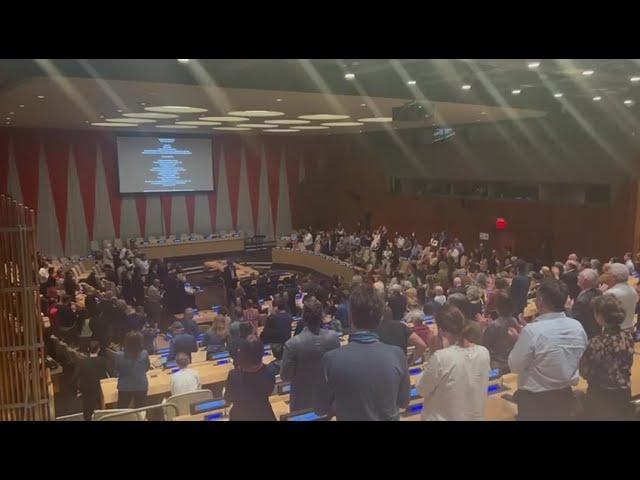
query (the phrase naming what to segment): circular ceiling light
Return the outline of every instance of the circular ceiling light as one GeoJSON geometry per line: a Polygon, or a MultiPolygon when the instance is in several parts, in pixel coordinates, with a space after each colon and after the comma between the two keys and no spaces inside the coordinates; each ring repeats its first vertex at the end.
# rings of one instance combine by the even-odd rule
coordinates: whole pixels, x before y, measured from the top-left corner
{"type": "Polygon", "coordinates": [[[344,76],[344,78],[348,80],[352,80],[355,79],[355,74],[351,73],[346,73],[344,76]]]}
{"type": "Polygon", "coordinates": [[[189,61],[189,59],[178,59],[176,60],[180,63],[188,63],[189,61]]]}
{"type": "Polygon", "coordinates": [[[584,70],[582,73],[583,76],[589,76],[593,75],[594,71],[595,70],[584,70]]]}
{"type": "Polygon", "coordinates": [[[178,115],[165,113],[141,112],[136,113],[126,113],[122,115],[125,117],[136,118],[159,119],[169,119],[178,118],[178,115]]]}
{"type": "Polygon", "coordinates": [[[563,97],[563,94],[558,92],[559,93],[555,93],[553,96],[556,98],[560,98],[563,97]]]}
{"type": "Polygon", "coordinates": [[[249,121],[250,119],[245,117],[229,116],[209,116],[205,117],[200,117],[199,120],[203,121],[226,122],[238,122],[249,121]]]}
{"type": "Polygon", "coordinates": [[[156,121],[157,120],[152,119],[130,118],[127,117],[123,118],[112,118],[104,119],[108,122],[125,123],[137,124],[148,123],[155,123],[156,121]]]}
{"type": "Polygon", "coordinates": [[[520,89],[515,89],[514,91],[513,89],[511,93],[514,95],[518,95],[522,92],[521,91],[520,89]]]}
{"type": "Polygon", "coordinates": [[[330,128],[326,126],[316,125],[311,125],[309,126],[297,126],[296,128],[300,130],[323,130],[328,129],[330,128]]]}
{"type": "Polygon", "coordinates": [[[530,69],[535,69],[539,67],[540,66],[540,62],[531,62],[526,66],[530,69]]]}
{"type": "Polygon", "coordinates": [[[625,99],[623,103],[627,106],[633,106],[635,102],[631,99],[625,99]]]}
{"type": "Polygon", "coordinates": [[[298,132],[301,130],[297,129],[268,129],[263,131],[266,131],[264,132],[281,133],[285,133],[298,132]]]}
{"type": "Polygon", "coordinates": [[[471,89],[471,85],[465,84],[466,85],[462,85],[461,88],[463,90],[469,90],[471,89]]]}
{"type": "Polygon", "coordinates": [[[178,125],[199,126],[212,126],[221,125],[221,122],[214,122],[202,121],[199,120],[195,121],[178,121],[174,124],[178,125]]]}
{"type": "Polygon", "coordinates": [[[392,122],[392,117],[373,117],[369,118],[362,118],[358,119],[358,122],[373,123],[385,123],[392,122]]]}
{"type": "Polygon", "coordinates": [[[196,126],[186,125],[177,125],[173,124],[175,125],[156,125],[156,128],[176,129],[192,129],[197,128],[196,126]]]}
{"type": "Polygon", "coordinates": [[[249,124],[243,123],[242,125],[243,129],[244,127],[249,128],[263,129],[270,128],[274,128],[274,125],[262,124],[249,124]]]}
{"type": "Polygon", "coordinates": [[[91,123],[92,126],[107,127],[134,127],[138,125],[136,124],[126,123],[106,122],[95,122],[91,123]]]}
{"type": "Polygon", "coordinates": [[[414,80],[410,80],[406,82],[408,83],[406,84],[411,85],[416,85],[416,81],[414,80]]]}
{"type": "Polygon", "coordinates": [[[19,108],[23,108],[26,106],[24,104],[20,104],[19,107],[19,108]]]}
{"type": "Polygon", "coordinates": [[[334,127],[347,127],[360,126],[364,124],[360,122],[330,122],[328,123],[322,123],[323,126],[334,127]]]}
{"type": "Polygon", "coordinates": [[[146,111],[162,113],[174,113],[178,114],[187,113],[202,113],[207,112],[207,109],[197,107],[181,106],[157,106],[155,107],[146,107],[145,109],[146,111]]]}
{"type": "Polygon", "coordinates": [[[242,127],[214,127],[213,130],[224,131],[248,131],[252,130],[250,128],[242,127]]]}
{"type": "Polygon", "coordinates": [[[232,111],[227,113],[231,116],[244,117],[274,117],[286,115],[282,112],[265,110],[246,110],[244,111],[232,111]]]}
{"type": "Polygon", "coordinates": [[[602,97],[600,96],[596,96],[591,100],[596,101],[600,101],[602,97]]]}
{"type": "MultiPolygon", "coordinates": [[[[302,115],[297,117],[305,120],[326,120],[324,121],[349,119],[351,117],[347,115],[323,114],[313,114],[309,115],[302,115]]],[[[365,107],[365,104],[360,105],[365,107]]]]}
{"type": "Polygon", "coordinates": [[[630,78],[630,81],[636,83],[636,82],[640,82],[640,76],[635,76],[630,78]]]}
{"type": "Polygon", "coordinates": [[[43,99],[46,97],[43,95],[37,95],[37,98],[39,99],[43,99]]]}
{"type": "Polygon", "coordinates": [[[310,122],[309,120],[284,119],[280,119],[282,120],[267,120],[263,123],[269,124],[284,125],[299,125],[311,123],[310,122]]]}

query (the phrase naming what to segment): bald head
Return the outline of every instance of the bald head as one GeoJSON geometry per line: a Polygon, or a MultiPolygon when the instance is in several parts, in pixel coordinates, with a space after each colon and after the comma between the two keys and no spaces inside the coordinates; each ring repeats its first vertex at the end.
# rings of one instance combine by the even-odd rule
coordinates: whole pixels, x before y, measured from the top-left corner
{"type": "Polygon", "coordinates": [[[627,282],[629,275],[629,270],[624,264],[620,263],[614,263],[610,265],[608,273],[610,274],[616,283],[623,283],[627,282]]]}
{"type": "Polygon", "coordinates": [[[592,288],[596,288],[598,284],[598,278],[599,276],[597,271],[590,268],[586,268],[581,271],[578,276],[578,285],[582,290],[586,290],[592,288]]]}

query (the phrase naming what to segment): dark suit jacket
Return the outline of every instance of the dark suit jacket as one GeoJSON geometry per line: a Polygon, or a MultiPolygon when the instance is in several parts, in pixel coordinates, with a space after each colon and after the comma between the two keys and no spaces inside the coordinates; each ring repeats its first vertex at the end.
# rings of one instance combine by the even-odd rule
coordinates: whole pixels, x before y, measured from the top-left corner
{"type": "Polygon", "coordinates": [[[80,359],[76,365],[73,379],[73,383],[76,388],[82,392],[83,396],[93,398],[100,398],[101,394],[100,380],[107,377],[107,361],[105,357],[97,356],[99,357],[89,357],[80,359]]]}
{"type": "Polygon", "coordinates": [[[570,316],[581,323],[589,339],[601,333],[601,328],[595,320],[592,309],[590,305],[592,299],[602,294],[600,290],[596,288],[592,288],[581,292],[580,292],[574,302],[570,316]]]}
{"type": "Polygon", "coordinates": [[[235,265],[231,266],[228,265],[224,267],[224,271],[223,275],[225,286],[228,288],[236,288],[238,283],[238,279],[235,265]],[[234,275],[235,273],[235,278],[232,278],[231,272],[233,268],[234,275]]]}
{"type": "Polygon", "coordinates": [[[516,316],[520,313],[522,313],[527,303],[527,297],[531,279],[525,275],[517,275],[512,281],[509,291],[511,298],[515,307],[515,312],[516,316]]]}
{"type": "Polygon", "coordinates": [[[567,285],[568,289],[569,297],[575,300],[580,293],[580,289],[577,284],[578,274],[578,270],[572,270],[565,273],[561,276],[561,280],[567,285]]]}

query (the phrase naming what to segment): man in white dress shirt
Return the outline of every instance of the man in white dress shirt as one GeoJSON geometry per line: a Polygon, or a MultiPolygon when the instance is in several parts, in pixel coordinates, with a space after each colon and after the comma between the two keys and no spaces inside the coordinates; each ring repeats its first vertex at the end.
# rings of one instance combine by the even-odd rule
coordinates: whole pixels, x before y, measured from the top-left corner
{"type": "Polygon", "coordinates": [[[508,358],[508,364],[511,372],[518,374],[518,389],[513,396],[518,406],[518,420],[565,420],[569,419],[573,403],[572,385],[577,385],[579,378],[579,361],[587,345],[587,336],[581,324],[576,320],[565,316],[565,308],[568,292],[565,284],[555,279],[550,279],[542,282],[537,291],[536,298],[536,306],[539,314],[535,321],[524,327],[519,333],[512,327],[508,333],[517,340],[508,358]]]}

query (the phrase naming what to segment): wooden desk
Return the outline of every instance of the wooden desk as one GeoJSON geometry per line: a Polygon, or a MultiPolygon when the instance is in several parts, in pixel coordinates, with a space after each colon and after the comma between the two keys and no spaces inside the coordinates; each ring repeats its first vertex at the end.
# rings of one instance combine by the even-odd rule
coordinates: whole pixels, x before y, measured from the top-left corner
{"type": "MultiPolygon", "coordinates": [[[[214,320],[217,315],[213,310],[209,309],[205,309],[203,310],[199,310],[193,319],[198,325],[207,324],[212,324],[214,320]]],[[[179,320],[183,320],[184,314],[175,314],[174,317],[179,320]]]]}
{"type": "MultiPolygon", "coordinates": [[[[239,280],[251,277],[254,273],[257,277],[260,272],[254,268],[244,265],[236,263],[236,273],[239,280]]],[[[206,270],[214,271],[223,272],[226,265],[227,265],[226,260],[212,260],[204,262],[204,266],[206,270]]]]}
{"type": "Polygon", "coordinates": [[[141,245],[136,248],[138,253],[145,253],[148,259],[172,258],[230,252],[244,251],[244,237],[239,238],[217,239],[208,239],[178,242],[148,245],[141,245]]]}
{"type": "Polygon", "coordinates": [[[327,276],[339,275],[343,277],[346,282],[351,282],[354,272],[353,267],[340,261],[335,261],[323,255],[318,255],[311,252],[278,248],[272,249],[272,262],[275,264],[287,265],[309,269],[318,272],[327,276]]]}

